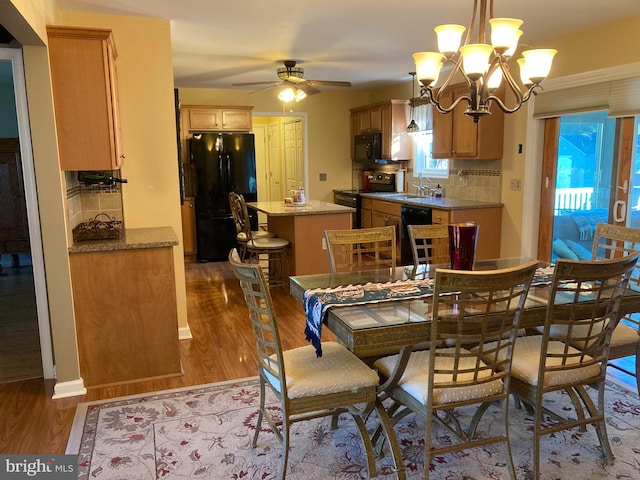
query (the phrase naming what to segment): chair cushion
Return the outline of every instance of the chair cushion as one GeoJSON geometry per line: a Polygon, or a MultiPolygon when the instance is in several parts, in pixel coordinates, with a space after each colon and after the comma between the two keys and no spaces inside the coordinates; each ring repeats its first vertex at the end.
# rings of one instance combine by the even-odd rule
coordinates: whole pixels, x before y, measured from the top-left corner
{"type": "MultiPolygon", "coordinates": [[[[427,385],[429,370],[429,350],[412,352],[408,363],[398,385],[422,404],[426,406],[427,398],[427,385]]],[[[435,388],[433,394],[433,405],[439,405],[461,401],[466,401],[485,398],[503,392],[503,383],[500,379],[478,385],[449,388],[435,388]]],[[[399,359],[399,355],[391,355],[377,360],[373,366],[386,377],[390,376],[399,359]]],[[[436,366],[450,368],[453,363],[453,358],[436,357],[436,366]]],[[[472,368],[475,362],[473,358],[460,358],[460,368],[472,368]]],[[[435,374],[434,379],[436,383],[451,381],[451,376],[447,374],[435,374]]],[[[467,376],[460,376],[461,381],[473,379],[470,372],[467,376]]],[[[455,348],[444,348],[437,351],[454,352],[455,348]]],[[[486,371],[480,377],[488,377],[490,372],[486,371]]]]}
{"type": "MultiPolygon", "coordinates": [[[[322,357],[317,357],[315,348],[311,345],[284,351],[283,355],[285,367],[287,388],[289,398],[299,398],[332,394],[342,392],[355,391],[362,388],[371,387],[377,387],[379,380],[378,375],[351,352],[343,346],[335,342],[322,342],[322,357]]],[[[277,378],[267,374],[267,379],[275,390],[279,392],[279,382],[277,378]]]]}
{"type": "Polygon", "coordinates": [[[613,331],[610,343],[610,347],[615,347],[623,345],[630,345],[637,344],[640,340],[640,335],[638,334],[638,330],[628,325],[619,322],[613,331]]]}
{"type": "MultiPolygon", "coordinates": [[[[253,239],[268,238],[273,238],[277,235],[271,232],[260,230],[256,231],[252,231],[251,234],[253,239]]],[[[247,241],[247,236],[244,231],[237,234],[237,241],[242,243],[247,241]]]]}
{"type": "Polygon", "coordinates": [[[264,238],[259,238],[255,239],[250,242],[247,242],[247,248],[266,249],[281,249],[287,247],[290,243],[285,239],[274,237],[272,238],[266,237],[264,238]]]}
{"type": "MultiPolygon", "coordinates": [[[[538,386],[538,373],[542,344],[543,335],[532,335],[517,338],[514,347],[511,372],[512,376],[533,386],[538,386]]],[[[571,368],[561,371],[546,372],[544,382],[546,386],[554,386],[573,383],[580,383],[588,379],[600,375],[600,368],[598,364],[576,368],[571,368]]],[[[551,341],[548,345],[548,351],[552,353],[561,353],[565,347],[564,343],[557,341],[551,341]]],[[[557,366],[561,363],[561,358],[547,358],[547,366],[557,366]]],[[[573,364],[578,363],[578,358],[573,357],[567,360],[573,364]]],[[[569,352],[578,353],[577,349],[569,347],[569,352]]],[[[491,350],[492,344],[488,344],[486,348],[491,350]]],[[[500,355],[504,358],[505,352],[500,355]]]]}

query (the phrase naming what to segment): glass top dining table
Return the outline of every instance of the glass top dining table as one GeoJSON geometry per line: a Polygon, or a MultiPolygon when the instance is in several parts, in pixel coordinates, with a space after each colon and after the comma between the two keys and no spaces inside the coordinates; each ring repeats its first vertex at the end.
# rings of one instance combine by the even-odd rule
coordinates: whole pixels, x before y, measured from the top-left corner
{"type": "MultiPolygon", "coordinates": [[[[394,353],[408,347],[413,347],[428,340],[430,331],[430,310],[433,300],[432,295],[420,298],[351,305],[334,306],[328,309],[324,325],[336,335],[337,340],[362,359],[373,359],[394,353]]],[[[309,290],[333,288],[348,285],[383,284],[389,282],[397,282],[434,277],[437,266],[421,267],[417,275],[413,276],[413,267],[398,267],[394,270],[390,269],[294,276],[290,277],[290,293],[304,305],[305,292],[309,290]]],[[[534,328],[544,324],[552,271],[548,263],[539,262],[539,273],[549,273],[546,281],[535,283],[531,286],[520,321],[520,328],[534,328]]],[[[512,267],[521,265],[532,260],[524,257],[475,261],[474,270],[492,270],[512,267]]],[[[622,314],[640,312],[640,292],[629,290],[621,302],[620,310],[622,314]]],[[[590,300],[585,298],[585,307],[590,300]]]]}

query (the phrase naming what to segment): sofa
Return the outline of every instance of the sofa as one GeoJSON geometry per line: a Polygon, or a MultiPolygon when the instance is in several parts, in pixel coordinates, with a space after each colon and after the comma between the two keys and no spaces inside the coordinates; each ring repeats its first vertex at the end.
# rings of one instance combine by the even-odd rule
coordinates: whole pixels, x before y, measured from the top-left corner
{"type": "Polygon", "coordinates": [[[608,209],[594,209],[592,210],[567,210],[562,212],[554,217],[554,223],[552,251],[552,263],[558,258],[564,258],[585,260],[590,258],[594,235],[597,223],[601,222],[605,224],[608,220],[608,209]]]}

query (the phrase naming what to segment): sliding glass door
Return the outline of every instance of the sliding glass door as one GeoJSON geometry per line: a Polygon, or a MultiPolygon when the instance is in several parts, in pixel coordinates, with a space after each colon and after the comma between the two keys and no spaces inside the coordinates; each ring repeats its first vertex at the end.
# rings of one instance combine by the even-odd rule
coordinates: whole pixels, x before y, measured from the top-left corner
{"type": "Polygon", "coordinates": [[[542,178],[540,224],[539,258],[553,261],[558,258],[589,258],[596,223],[601,222],[640,227],[640,162],[638,117],[609,118],[607,110],[559,116],[545,120],[545,140],[542,178]]]}

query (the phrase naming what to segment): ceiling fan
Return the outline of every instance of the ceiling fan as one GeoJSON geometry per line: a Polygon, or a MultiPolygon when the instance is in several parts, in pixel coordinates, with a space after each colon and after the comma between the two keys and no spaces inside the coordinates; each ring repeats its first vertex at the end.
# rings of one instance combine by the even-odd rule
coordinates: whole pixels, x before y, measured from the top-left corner
{"type": "MultiPolygon", "coordinates": [[[[304,69],[300,67],[296,66],[297,62],[293,60],[284,60],[284,67],[277,68],[277,74],[281,82],[270,81],[234,83],[233,86],[241,86],[260,85],[269,84],[265,87],[251,92],[254,93],[281,85],[290,88],[295,97],[296,102],[307,95],[314,95],[321,91],[314,87],[318,86],[351,87],[351,82],[341,81],[313,80],[304,79],[304,69]],[[298,94],[299,91],[303,92],[306,95],[298,94]]],[[[282,97],[281,100],[286,101],[282,97]]]]}

